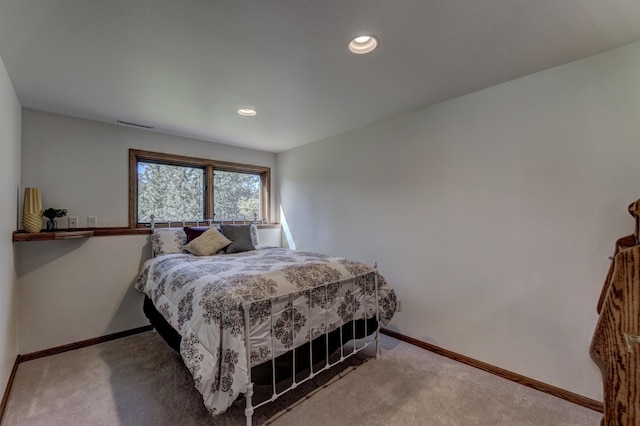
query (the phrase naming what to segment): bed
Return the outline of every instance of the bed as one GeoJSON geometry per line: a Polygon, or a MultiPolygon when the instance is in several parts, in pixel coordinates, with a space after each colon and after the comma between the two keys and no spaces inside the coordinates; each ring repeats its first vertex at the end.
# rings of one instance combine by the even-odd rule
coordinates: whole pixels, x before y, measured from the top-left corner
{"type": "MultiPolygon", "coordinates": [[[[232,237],[243,234],[242,250],[220,250],[211,255],[197,255],[183,252],[190,244],[186,238],[192,227],[153,229],[152,236],[154,257],[145,262],[136,282],[136,288],[145,294],[144,311],[154,326],[170,345],[178,350],[212,416],[222,414],[238,397],[245,396],[247,424],[251,424],[253,411],[371,344],[378,345],[380,323],[387,324],[395,313],[396,299],[394,291],[374,267],[347,259],[309,252],[259,246],[254,226],[227,226],[218,231],[232,237]],[[271,397],[256,404],[252,400],[254,383],[271,385],[271,397]],[[349,339],[374,336],[346,353],[342,347],[349,339]],[[278,384],[286,379],[289,385],[284,389],[278,384]],[[297,373],[306,372],[303,378],[297,373]]],[[[200,237],[191,235],[193,241],[200,237]]]]}

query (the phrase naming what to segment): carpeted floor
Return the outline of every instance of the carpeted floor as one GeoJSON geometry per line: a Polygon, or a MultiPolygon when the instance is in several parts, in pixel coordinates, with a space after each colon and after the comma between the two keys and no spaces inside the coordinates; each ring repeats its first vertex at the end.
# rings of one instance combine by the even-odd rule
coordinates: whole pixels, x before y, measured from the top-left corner
{"type": "MultiPolygon", "coordinates": [[[[503,425],[507,426],[530,425],[599,425],[601,414],[440,356],[383,335],[381,360],[371,359],[373,350],[326,372],[272,403],[255,411],[253,424],[292,425],[503,425]]],[[[191,378],[177,355],[153,331],[61,354],[22,363],[18,369],[1,426],[44,425],[241,425],[245,422],[243,402],[237,402],[223,415],[211,418],[202,404],[200,394],[194,389],[191,378]]]]}

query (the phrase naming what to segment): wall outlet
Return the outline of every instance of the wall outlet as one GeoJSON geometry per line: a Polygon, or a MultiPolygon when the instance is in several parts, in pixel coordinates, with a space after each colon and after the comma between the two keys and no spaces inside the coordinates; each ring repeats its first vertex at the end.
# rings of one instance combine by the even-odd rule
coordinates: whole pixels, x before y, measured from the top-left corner
{"type": "Polygon", "coordinates": [[[88,217],[87,218],[87,227],[89,228],[93,228],[97,227],[97,216],[90,216],[88,217]]]}
{"type": "Polygon", "coordinates": [[[78,217],[69,217],[68,220],[68,228],[77,228],[78,226],[78,217]]]}
{"type": "Polygon", "coordinates": [[[401,301],[399,300],[397,300],[396,305],[396,312],[401,312],[401,301]]]}

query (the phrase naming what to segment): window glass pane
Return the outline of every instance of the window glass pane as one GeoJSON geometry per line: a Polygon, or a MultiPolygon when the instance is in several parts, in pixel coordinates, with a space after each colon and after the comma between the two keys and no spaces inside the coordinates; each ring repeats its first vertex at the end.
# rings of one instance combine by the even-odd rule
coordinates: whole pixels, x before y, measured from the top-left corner
{"type": "Polygon", "coordinates": [[[205,178],[204,169],[200,167],[189,167],[154,163],[150,162],[138,161],[137,171],[138,179],[138,223],[145,223],[150,222],[150,214],[155,215],[155,221],[161,221],[203,220],[205,214],[204,199],[205,178]]]}
{"type": "Polygon", "coordinates": [[[214,211],[216,220],[245,220],[252,221],[255,213],[260,220],[260,189],[261,179],[260,175],[244,173],[222,171],[216,170],[214,173],[214,211]]]}

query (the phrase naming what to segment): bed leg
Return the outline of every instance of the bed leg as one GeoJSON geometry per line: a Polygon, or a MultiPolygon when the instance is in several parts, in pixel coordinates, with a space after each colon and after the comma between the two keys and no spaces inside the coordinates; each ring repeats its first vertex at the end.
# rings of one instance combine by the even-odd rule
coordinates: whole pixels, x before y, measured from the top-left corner
{"type": "Polygon", "coordinates": [[[252,405],[253,386],[252,382],[248,387],[245,395],[246,403],[245,415],[246,417],[246,425],[248,426],[252,426],[252,416],[254,412],[254,409],[252,405]]]}
{"type": "Polygon", "coordinates": [[[377,323],[376,332],[375,342],[376,350],[376,359],[380,359],[380,314],[379,295],[378,290],[379,292],[379,283],[378,266],[376,261],[373,266],[375,275],[374,276],[375,305],[376,307],[376,325],[377,323]]]}

